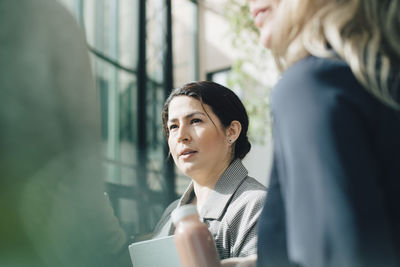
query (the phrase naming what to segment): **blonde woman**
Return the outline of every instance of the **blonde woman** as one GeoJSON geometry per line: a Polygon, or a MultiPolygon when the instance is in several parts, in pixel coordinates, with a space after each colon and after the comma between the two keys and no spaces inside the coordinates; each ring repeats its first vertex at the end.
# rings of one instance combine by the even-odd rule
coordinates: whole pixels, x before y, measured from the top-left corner
{"type": "MultiPolygon", "coordinates": [[[[283,72],[281,79],[275,87],[272,96],[272,110],[274,121],[274,162],[267,199],[259,222],[258,253],[257,266],[293,266],[312,267],[335,266],[345,267],[366,266],[400,266],[400,193],[400,91],[400,0],[248,0],[256,26],[260,29],[260,42],[272,51],[278,65],[283,72]]],[[[224,266],[235,266],[234,260],[228,260],[224,266]]]]}

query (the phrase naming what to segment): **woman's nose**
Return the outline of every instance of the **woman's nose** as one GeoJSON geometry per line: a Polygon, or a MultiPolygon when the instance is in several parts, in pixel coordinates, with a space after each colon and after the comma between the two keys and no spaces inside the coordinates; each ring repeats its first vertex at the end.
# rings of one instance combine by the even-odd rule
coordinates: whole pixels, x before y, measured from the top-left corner
{"type": "Polygon", "coordinates": [[[179,127],[178,134],[178,142],[186,142],[191,140],[189,130],[187,127],[182,125],[183,126],[179,127]]]}

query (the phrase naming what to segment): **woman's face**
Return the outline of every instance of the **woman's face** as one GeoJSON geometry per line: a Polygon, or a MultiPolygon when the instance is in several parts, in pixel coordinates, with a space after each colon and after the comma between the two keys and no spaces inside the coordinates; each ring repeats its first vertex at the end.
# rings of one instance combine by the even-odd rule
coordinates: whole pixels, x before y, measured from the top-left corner
{"type": "Polygon", "coordinates": [[[217,175],[227,167],[230,161],[231,154],[230,146],[226,132],[222,126],[220,121],[208,105],[204,104],[192,97],[184,96],[177,96],[170,101],[168,112],[168,127],[169,133],[168,142],[169,148],[175,163],[182,172],[192,178],[200,177],[213,177],[213,173],[217,175]]]}
{"type": "Polygon", "coordinates": [[[281,0],[248,0],[251,13],[254,19],[255,25],[259,28],[260,34],[260,40],[261,44],[265,47],[270,48],[272,39],[275,32],[279,29],[277,21],[277,12],[280,5],[281,0]]]}

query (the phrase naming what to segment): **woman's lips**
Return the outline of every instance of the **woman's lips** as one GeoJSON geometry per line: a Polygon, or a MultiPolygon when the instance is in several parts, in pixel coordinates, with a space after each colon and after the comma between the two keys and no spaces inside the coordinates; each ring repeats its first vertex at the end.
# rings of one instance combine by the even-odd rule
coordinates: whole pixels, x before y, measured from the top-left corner
{"type": "Polygon", "coordinates": [[[267,17],[270,10],[270,8],[266,7],[267,8],[263,8],[257,9],[254,13],[253,11],[254,21],[255,25],[259,28],[262,27],[264,22],[267,17]]]}
{"type": "Polygon", "coordinates": [[[198,152],[193,150],[187,150],[189,151],[185,151],[181,153],[179,157],[182,159],[187,159],[189,158],[196,153],[198,152]]]}

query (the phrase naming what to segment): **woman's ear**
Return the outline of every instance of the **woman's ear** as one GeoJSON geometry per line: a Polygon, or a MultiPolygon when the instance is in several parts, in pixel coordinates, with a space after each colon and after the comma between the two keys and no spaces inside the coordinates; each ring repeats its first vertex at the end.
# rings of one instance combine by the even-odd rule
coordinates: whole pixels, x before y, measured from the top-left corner
{"type": "Polygon", "coordinates": [[[227,127],[226,131],[227,141],[229,144],[233,144],[236,141],[240,134],[242,129],[241,123],[239,121],[235,120],[231,122],[231,124],[227,127]]]}

